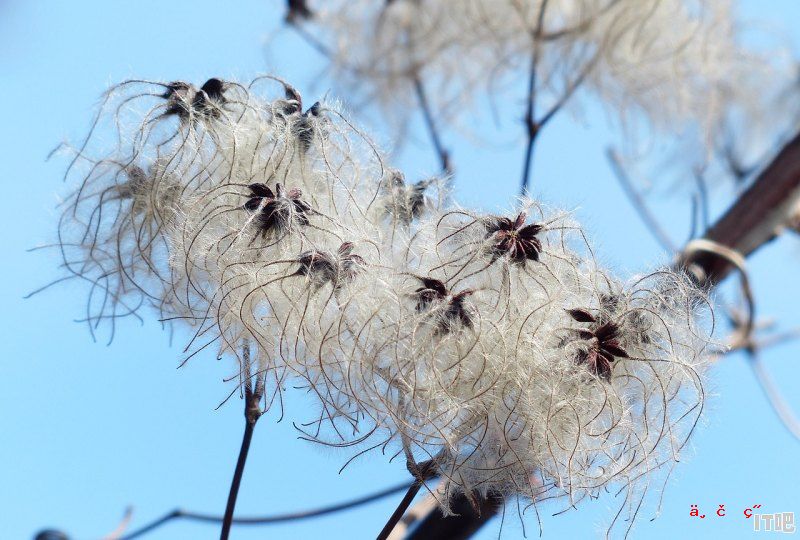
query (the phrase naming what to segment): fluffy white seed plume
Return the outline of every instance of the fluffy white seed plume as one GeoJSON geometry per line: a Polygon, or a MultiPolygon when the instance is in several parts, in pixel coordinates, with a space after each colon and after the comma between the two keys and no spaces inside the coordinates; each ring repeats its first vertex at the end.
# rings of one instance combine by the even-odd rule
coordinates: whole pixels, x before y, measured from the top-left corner
{"type": "Polygon", "coordinates": [[[94,131],[79,150],[67,176],[79,178],[63,212],[59,237],[66,269],[91,283],[90,324],[152,305],[161,318],[184,322],[193,330],[188,355],[211,347],[236,361],[235,377],[241,383],[256,377],[275,390],[265,398],[268,409],[289,377],[307,388],[318,404],[319,416],[303,424],[304,438],[339,447],[391,448],[414,462],[428,461],[447,482],[439,503],[446,509],[453,493],[519,495],[534,503],[553,498],[570,505],[612,487],[624,489],[633,514],[645,489],[677,460],[704,407],[703,378],[710,338],[708,305],[702,294],[681,274],[666,269],[624,284],[597,265],[582,229],[569,216],[527,200],[507,215],[484,215],[450,205],[444,179],[409,180],[386,164],[382,153],[333,103],[306,104],[293,86],[265,76],[246,86],[213,78],[200,88],[184,83],[125,83],[110,91],[94,131]],[[279,91],[278,97],[261,97],[264,86],[279,91]],[[111,132],[112,144],[101,142],[111,132]]]}
{"type": "Polygon", "coordinates": [[[401,125],[420,102],[420,92],[439,126],[459,122],[479,98],[490,97],[501,111],[515,106],[524,96],[509,97],[509,87],[518,92],[532,83],[536,106],[534,121],[540,122],[565,105],[579,103],[581,95],[596,97],[626,133],[627,155],[645,158],[666,134],[676,136],[698,155],[688,169],[707,165],[720,153],[724,164],[728,148],[719,148],[731,139],[721,135],[735,128],[732,140],[751,136],[753,123],[765,128],[758,134],[764,146],[772,147],[775,139],[786,135],[785,122],[761,122],[765,108],[752,106],[768,95],[795,90],[796,70],[781,45],[758,49],[746,45],[747,32],[757,25],[739,22],[731,0],[338,0],[306,3],[309,9],[305,16],[290,19],[299,30],[330,58],[334,78],[354,101],[373,101],[401,125]],[[528,80],[533,66],[536,77],[528,80]]]}
{"type": "Polygon", "coordinates": [[[737,41],[730,1],[701,2],[694,0],[500,0],[359,0],[355,1],[310,3],[313,28],[321,30],[339,76],[354,90],[369,97],[390,101],[393,107],[402,108],[412,102],[415,79],[424,80],[440,110],[452,112],[479,92],[499,90],[512,74],[527,72],[535,50],[538,62],[538,87],[558,100],[574,86],[584,81],[613,107],[623,111],[635,107],[658,119],[674,121],[676,114],[685,119],[700,112],[707,115],[722,89],[720,85],[731,67],[746,62],[737,41]]]}

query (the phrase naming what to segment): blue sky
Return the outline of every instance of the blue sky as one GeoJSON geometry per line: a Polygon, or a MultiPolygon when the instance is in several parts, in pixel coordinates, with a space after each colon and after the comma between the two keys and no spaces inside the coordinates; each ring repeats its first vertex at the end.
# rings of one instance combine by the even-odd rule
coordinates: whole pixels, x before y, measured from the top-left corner
{"type": "MultiPolygon", "coordinates": [[[[113,344],[92,343],[87,328],[71,321],[80,317],[85,291],[75,283],[57,287],[26,301],[22,296],[58,275],[56,255],[25,250],[53,239],[64,159],[45,160],[57,143],[84,135],[101,92],[110,84],[130,77],[201,82],[212,76],[246,79],[269,70],[286,78],[311,95],[324,93],[333,85],[323,77],[311,85],[322,64],[292,32],[281,28],[282,2],[247,0],[226,4],[210,1],[67,2],[6,0],[0,3],[0,86],[3,90],[0,173],[5,188],[0,204],[4,259],[0,266],[0,334],[4,346],[0,369],[0,538],[24,539],[45,526],[59,527],[77,539],[96,539],[113,529],[127,506],[134,506],[134,527],[177,507],[222,513],[243,427],[239,401],[214,410],[230,389],[221,380],[230,370],[209,356],[199,357],[180,370],[180,335],[172,346],[154,318],[122,324],[113,344]]],[[[766,512],[795,511],[800,518],[800,444],[784,431],[763,397],[743,356],[733,355],[722,360],[711,372],[712,398],[703,428],[695,436],[689,458],[677,467],[664,498],[661,516],[651,523],[648,512],[636,526],[634,538],[748,538],[754,535],[740,512],[756,503],[766,512]],[[729,510],[725,519],[689,519],[690,503],[710,515],[722,503],[729,510]]],[[[638,220],[609,171],[603,153],[608,134],[603,114],[590,104],[579,123],[564,115],[547,128],[537,148],[534,193],[548,203],[574,209],[596,243],[602,260],[623,272],[641,271],[667,259],[638,220]]],[[[263,418],[257,427],[237,509],[242,514],[278,513],[339,501],[396,483],[407,476],[403,466],[376,454],[357,461],[340,475],[337,471],[350,455],[298,440],[290,418],[302,416],[308,405],[290,391],[286,420],[278,424],[273,415],[263,418]]],[[[516,193],[523,151],[521,138],[501,147],[471,145],[453,133],[444,134],[457,167],[456,198],[465,205],[490,209],[509,206],[516,193]]],[[[784,238],[761,250],[750,262],[760,313],[789,326],[800,324],[794,308],[800,301],[796,280],[800,249],[796,238],[784,238]]],[[[289,525],[235,529],[233,538],[374,538],[400,497],[353,511],[289,525]]],[[[544,538],[582,538],[601,532],[617,501],[610,496],[556,518],[543,508],[544,538]]],[[[799,342],[766,351],[765,362],[796,410],[800,410],[800,379],[796,375],[799,342]]],[[[744,12],[785,28],[798,53],[800,4],[792,0],[744,1],[744,12]]],[[[411,178],[436,170],[436,162],[417,124],[415,140],[396,156],[411,178]]],[[[654,207],[678,243],[685,239],[688,210],[680,195],[665,196],[654,207]]],[[[150,535],[150,539],[215,538],[219,531],[213,526],[175,522],[150,535]]],[[[501,538],[521,537],[520,522],[507,518],[501,538]]],[[[498,538],[498,520],[483,530],[478,538],[498,538]]],[[[526,521],[529,536],[537,536],[535,517],[526,521]]],[[[512,116],[505,121],[506,130],[517,129],[512,116]]],[[[378,132],[388,142],[390,131],[378,132]]]]}

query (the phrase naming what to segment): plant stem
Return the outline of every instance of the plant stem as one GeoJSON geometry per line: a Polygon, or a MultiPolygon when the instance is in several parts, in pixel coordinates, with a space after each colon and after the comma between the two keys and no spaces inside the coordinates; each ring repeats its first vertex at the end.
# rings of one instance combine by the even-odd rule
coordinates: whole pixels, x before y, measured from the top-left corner
{"type": "Polygon", "coordinates": [[[260,403],[264,393],[264,379],[258,374],[252,375],[250,361],[250,342],[245,341],[242,353],[242,360],[246,377],[244,390],[245,404],[244,414],[246,422],[240,450],[230,488],[222,525],[220,540],[228,540],[229,536],[239,489],[244,471],[255,426],[257,421],[263,413],[260,403]]]}
{"type": "Polygon", "coordinates": [[[422,484],[419,480],[415,480],[409,488],[406,494],[379,534],[376,540],[386,540],[405,513],[413,500],[416,496],[420,489],[422,484]]]}
{"type": "Polygon", "coordinates": [[[223,520],[222,528],[220,536],[220,540],[227,540],[229,535],[233,520],[234,511],[241,482],[256,422],[259,417],[248,417],[246,423],[241,446],[233,478],[231,484],[223,520]]]}
{"type": "Polygon", "coordinates": [[[132,540],[146,534],[172,520],[182,516],[182,512],[178,509],[176,509],[162,517],[130,533],[120,536],[118,540],[132,540]]]}

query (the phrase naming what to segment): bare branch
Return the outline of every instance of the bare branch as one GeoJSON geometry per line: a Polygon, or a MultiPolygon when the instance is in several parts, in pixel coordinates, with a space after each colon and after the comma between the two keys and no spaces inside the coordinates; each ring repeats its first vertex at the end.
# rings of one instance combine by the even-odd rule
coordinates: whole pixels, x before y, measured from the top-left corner
{"type": "Polygon", "coordinates": [[[608,148],[606,152],[607,158],[616,177],[632,205],[653,236],[665,251],[669,253],[674,253],[677,251],[676,247],[656,218],[652,213],[641,195],[633,184],[621,163],[621,160],[615,150],[608,148]]]}
{"type": "MultiPolygon", "coordinates": [[[[318,508],[282,514],[267,516],[235,517],[231,520],[233,525],[266,525],[313,518],[351,509],[374,502],[408,489],[412,483],[408,482],[403,482],[380,491],[337,504],[318,508]]],[[[133,540],[171,521],[179,519],[208,523],[222,523],[223,516],[188,511],[176,509],[167,514],[119,539],[120,540],[133,540]]]]}
{"type": "Polygon", "coordinates": [[[435,150],[439,158],[442,173],[446,175],[452,173],[452,169],[448,152],[442,142],[430,104],[423,84],[418,74],[414,78],[414,88],[423,116],[426,125],[435,150]]]}
{"type": "Polygon", "coordinates": [[[470,537],[499,512],[504,502],[502,497],[498,494],[492,494],[486,499],[475,494],[474,501],[477,501],[477,508],[463,495],[455,497],[450,504],[453,515],[445,516],[438,505],[413,531],[407,538],[411,540],[428,539],[465,539],[470,537]]]}
{"type": "Polygon", "coordinates": [[[542,33],[544,21],[548,0],[543,0],[538,16],[536,28],[534,32],[533,45],[529,75],[527,107],[525,118],[525,124],[527,131],[527,141],[520,190],[520,195],[525,195],[528,191],[528,187],[532,163],[534,146],[540,129],[539,125],[536,121],[536,104],[537,94],[536,90],[537,78],[537,70],[539,61],[540,49],[540,41],[535,37],[542,33]]]}
{"type": "Polygon", "coordinates": [[[756,348],[759,350],[779,345],[800,338],[800,327],[798,327],[793,329],[765,337],[760,340],[756,341],[756,348]]]}
{"type": "Polygon", "coordinates": [[[772,378],[763,365],[756,349],[748,351],[749,361],[751,367],[757,380],[769,402],[783,424],[793,437],[800,441],[800,422],[785,399],[772,378]]]}

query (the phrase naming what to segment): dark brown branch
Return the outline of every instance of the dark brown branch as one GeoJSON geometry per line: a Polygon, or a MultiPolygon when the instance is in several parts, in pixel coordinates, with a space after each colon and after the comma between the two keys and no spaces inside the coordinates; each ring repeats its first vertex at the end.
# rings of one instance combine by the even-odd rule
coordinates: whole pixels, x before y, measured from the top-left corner
{"type": "MultiPolygon", "coordinates": [[[[732,249],[746,258],[759,248],[772,240],[789,224],[790,212],[800,197],[800,133],[795,138],[784,147],[773,160],[757,177],[750,187],[742,193],[738,199],[721,218],[706,231],[704,238],[732,249]]],[[[682,256],[679,261],[680,265],[693,267],[702,271],[704,281],[709,285],[714,285],[723,279],[733,268],[729,261],[709,253],[695,253],[691,257],[682,256]]]]}
{"type": "Polygon", "coordinates": [[[455,497],[451,502],[451,510],[455,515],[445,517],[438,505],[414,530],[408,539],[438,539],[459,540],[469,538],[498,513],[503,506],[503,498],[498,494],[492,494],[487,498],[482,498],[476,495],[472,502],[463,495],[455,497]],[[477,500],[478,508],[472,506],[477,500]]]}

